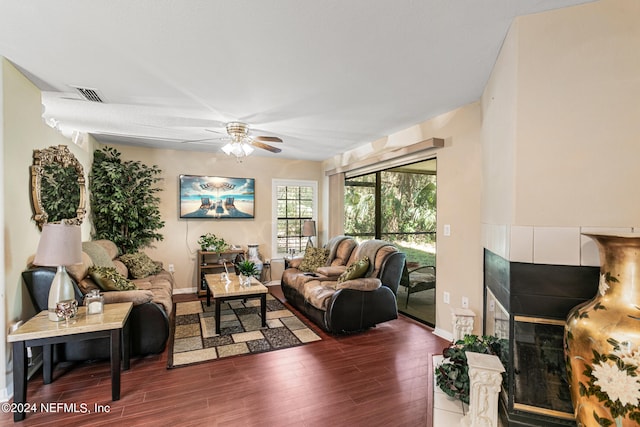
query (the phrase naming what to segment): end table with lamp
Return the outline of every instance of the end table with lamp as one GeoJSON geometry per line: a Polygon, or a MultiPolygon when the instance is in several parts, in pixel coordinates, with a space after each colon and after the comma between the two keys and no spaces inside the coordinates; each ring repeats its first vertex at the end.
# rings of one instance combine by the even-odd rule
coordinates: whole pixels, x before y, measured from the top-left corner
{"type": "MultiPolygon", "coordinates": [[[[14,402],[17,408],[25,408],[27,390],[27,347],[42,346],[50,349],[53,344],[94,339],[104,337],[109,337],[111,350],[111,366],[112,400],[116,401],[120,399],[120,377],[121,361],[123,370],[129,369],[129,343],[128,320],[132,306],[131,302],[104,304],[104,311],[99,314],[87,314],[87,306],[79,307],[76,317],[68,324],[49,321],[48,311],[43,311],[36,315],[7,336],[7,341],[13,344],[13,351],[14,365],[13,369],[14,391],[14,402]]],[[[14,421],[20,421],[25,418],[26,412],[14,412],[14,421]]],[[[51,365],[51,361],[44,360],[44,368],[51,365]]]]}

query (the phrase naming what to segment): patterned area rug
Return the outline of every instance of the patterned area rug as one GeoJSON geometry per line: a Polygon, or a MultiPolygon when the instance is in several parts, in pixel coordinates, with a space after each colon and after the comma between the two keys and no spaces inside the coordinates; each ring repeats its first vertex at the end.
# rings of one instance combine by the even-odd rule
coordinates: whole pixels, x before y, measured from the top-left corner
{"type": "Polygon", "coordinates": [[[221,335],[216,335],[215,330],[214,302],[207,308],[206,301],[176,302],[174,335],[169,355],[168,367],[172,368],[232,356],[265,352],[287,348],[321,340],[321,338],[290,311],[278,300],[267,293],[267,328],[261,327],[260,306],[260,299],[238,300],[227,301],[221,305],[221,335]]]}

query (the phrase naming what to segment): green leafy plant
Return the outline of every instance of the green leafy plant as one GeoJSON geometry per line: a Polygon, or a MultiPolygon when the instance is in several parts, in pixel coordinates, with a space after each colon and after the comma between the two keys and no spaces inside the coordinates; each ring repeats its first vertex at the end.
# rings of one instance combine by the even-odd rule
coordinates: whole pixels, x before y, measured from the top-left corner
{"type": "Polygon", "coordinates": [[[258,270],[254,262],[248,260],[244,260],[237,264],[236,265],[236,266],[241,274],[247,277],[254,276],[258,274],[258,270]]]}
{"type": "Polygon", "coordinates": [[[223,252],[229,246],[223,238],[218,238],[215,234],[211,233],[207,233],[201,236],[197,242],[201,247],[202,251],[209,250],[216,252],[223,252]]]}
{"type": "Polygon", "coordinates": [[[494,336],[485,336],[479,337],[475,335],[465,335],[465,337],[443,350],[444,361],[436,368],[436,383],[443,392],[468,404],[469,403],[470,381],[468,371],[468,364],[466,354],[467,351],[486,354],[493,354],[501,357],[503,350],[503,341],[494,336]]]}
{"type": "Polygon", "coordinates": [[[162,190],[155,185],[161,180],[161,171],[156,165],[148,166],[138,161],[121,161],[119,152],[114,148],[107,147],[94,151],[94,159],[90,176],[91,208],[95,230],[94,238],[112,240],[123,254],[135,252],[141,248],[151,246],[151,242],[163,240],[163,235],[158,232],[164,225],[159,210],[159,198],[155,194],[162,190]]]}

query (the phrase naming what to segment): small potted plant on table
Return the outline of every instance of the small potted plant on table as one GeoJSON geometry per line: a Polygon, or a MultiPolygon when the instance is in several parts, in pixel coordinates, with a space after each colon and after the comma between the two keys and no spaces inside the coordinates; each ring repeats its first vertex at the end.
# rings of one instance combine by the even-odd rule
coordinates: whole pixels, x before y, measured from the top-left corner
{"type": "Polygon", "coordinates": [[[204,251],[218,252],[219,253],[224,251],[228,246],[226,242],[223,238],[218,238],[215,234],[211,233],[207,233],[200,236],[199,240],[196,242],[201,246],[201,250],[204,251]]]}
{"type": "Polygon", "coordinates": [[[240,274],[240,283],[245,286],[250,286],[251,282],[251,277],[257,275],[258,271],[254,262],[248,260],[244,260],[239,263],[236,266],[240,274]]]}

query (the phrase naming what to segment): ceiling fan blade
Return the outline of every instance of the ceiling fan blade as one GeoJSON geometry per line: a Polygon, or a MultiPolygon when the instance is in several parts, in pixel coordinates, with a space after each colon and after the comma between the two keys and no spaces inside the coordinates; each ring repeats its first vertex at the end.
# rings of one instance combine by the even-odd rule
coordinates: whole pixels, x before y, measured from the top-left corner
{"type": "Polygon", "coordinates": [[[256,147],[261,148],[274,153],[280,153],[282,150],[279,148],[274,147],[252,139],[251,144],[256,147]]]}
{"type": "Polygon", "coordinates": [[[268,136],[255,136],[257,137],[252,137],[254,141],[271,142],[276,142],[280,143],[284,141],[282,139],[278,137],[268,136]]]}

